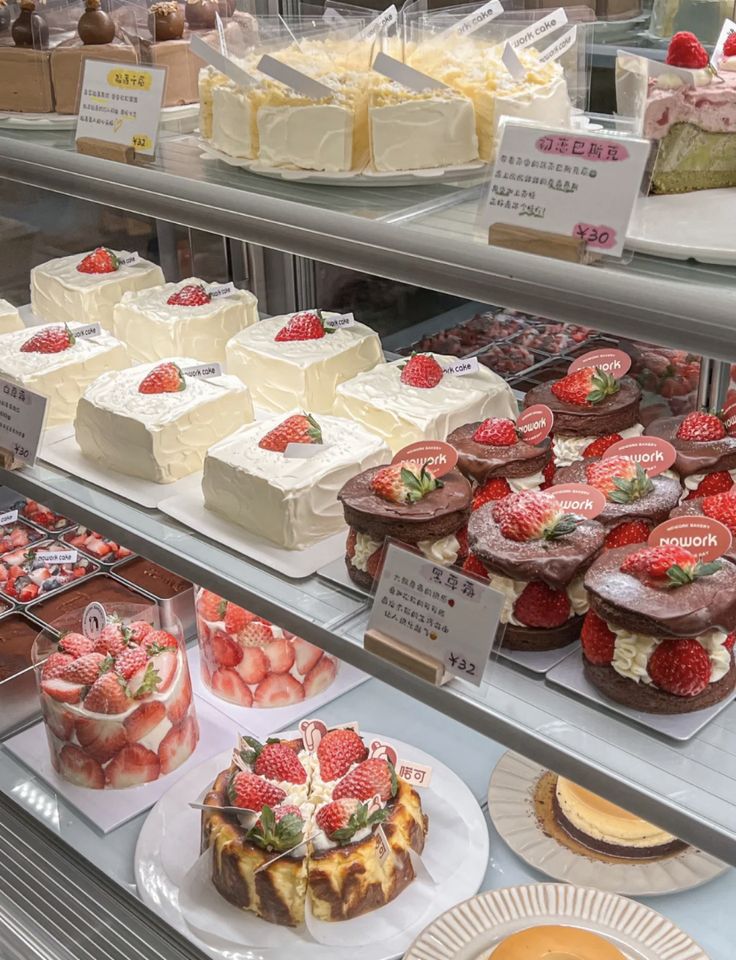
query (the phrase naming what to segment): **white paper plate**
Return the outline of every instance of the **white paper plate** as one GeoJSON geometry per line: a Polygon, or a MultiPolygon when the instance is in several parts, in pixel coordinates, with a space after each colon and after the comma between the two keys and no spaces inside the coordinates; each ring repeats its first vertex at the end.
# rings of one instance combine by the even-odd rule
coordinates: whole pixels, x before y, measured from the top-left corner
{"type": "Polygon", "coordinates": [[[488,864],[488,832],[479,804],[463,781],[441,762],[414,747],[383,735],[361,732],[367,741],[376,737],[392,744],[401,757],[432,766],[431,786],[421,793],[423,808],[429,819],[430,826],[423,858],[438,881],[436,885],[416,879],[394,902],[361,918],[329,925],[332,944],[317,943],[301,927],[297,929],[270,924],[235,908],[214,892],[211,900],[204,893],[197,906],[211,912],[209,920],[219,931],[234,923],[242,925],[243,935],[237,942],[201,932],[196,936],[187,924],[179,904],[179,885],[185,873],[199,858],[199,814],[188,807],[188,802],[198,797],[230,761],[230,750],[208,761],[176,783],[151,811],[140,832],[135,854],[135,871],[139,894],[145,903],[210,956],[223,960],[344,960],[391,960],[400,956],[430,919],[479,889],[488,864]],[[421,882],[422,898],[417,900],[416,889],[421,882]],[[356,931],[360,928],[362,938],[356,942],[356,931]]]}
{"type": "Polygon", "coordinates": [[[653,195],[639,200],[635,206],[627,233],[626,247],[634,251],[676,259],[692,258],[705,263],[725,265],[736,265],[736,244],[734,240],[733,214],[736,191],[733,187],[725,189],[702,190],[681,194],[653,195]]]}
{"type": "Polygon", "coordinates": [[[545,772],[545,768],[513,752],[506,752],[493,770],[488,789],[488,807],[491,820],[505,842],[525,862],[553,879],[614,893],[623,893],[633,897],[660,895],[684,891],[708,882],[729,869],[728,865],[692,847],[675,856],[657,861],[634,863],[613,863],[576,853],[545,833],[534,810],[534,795],[538,781],[545,772]]]}
{"type": "MultiPolygon", "coordinates": [[[[78,116],[71,114],[45,113],[9,113],[1,112],[0,117],[0,129],[49,130],[71,130],[76,128],[78,116]]],[[[160,123],[164,125],[197,116],[199,111],[199,103],[162,107],[160,123]]]]}
{"type": "Polygon", "coordinates": [[[421,934],[406,954],[404,960],[486,960],[489,951],[511,934],[534,925],[553,924],[574,926],[605,936],[630,960],[710,960],[700,947],[685,933],[664,917],[647,907],[615,894],[566,884],[539,883],[485,892],[453,908],[435,921],[421,934]]]}

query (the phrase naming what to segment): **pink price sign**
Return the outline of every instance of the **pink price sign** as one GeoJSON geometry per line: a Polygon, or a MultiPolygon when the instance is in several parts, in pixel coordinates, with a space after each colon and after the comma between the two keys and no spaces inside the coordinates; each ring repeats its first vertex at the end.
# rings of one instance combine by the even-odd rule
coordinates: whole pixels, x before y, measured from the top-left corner
{"type": "Polygon", "coordinates": [[[630,356],[623,351],[613,348],[603,348],[587,352],[574,360],[568,370],[569,374],[586,367],[595,367],[617,379],[621,378],[629,371],[632,362],[630,356]]]}
{"type": "Polygon", "coordinates": [[[556,498],[566,512],[588,519],[594,519],[604,510],[607,502],[603,493],[594,487],[580,483],[556,484],[545,491],[556,498]]]}
{"type": "Polygon", "coordinates": [[[554,415],[551,409],[544,404],[534,404],[523,411],[517,419],[516,426],[524,441],[532,445],[537,445],[547,438],[553,428],[554,415]]]}
{"type": "Polygon", "coordinates": [[[647,541],[649,546],[674,545],[687,549],[697,556],[702,562],[710,562],[719,558],[732,547],[732,535],[726,526],[713,518],[705,516],[690,515],[671,518],[660,524],[652,530],[647,541]]]}

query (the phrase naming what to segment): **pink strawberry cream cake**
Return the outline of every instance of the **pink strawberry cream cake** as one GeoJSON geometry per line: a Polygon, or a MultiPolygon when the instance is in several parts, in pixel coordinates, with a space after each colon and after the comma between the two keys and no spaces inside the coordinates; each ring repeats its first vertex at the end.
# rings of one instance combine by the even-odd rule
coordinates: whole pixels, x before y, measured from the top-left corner
{"type": "Polygon", "coordinates": [[[422,852],[428,827],[418,793],[397,774],[387,759],[370,758],[363,739],[351,729],[332,729],[324,734],[315,752],[306,750],[301,740],[270,740],[264,745],[251,738],[243,738],[229,768],[221,772],[203,802],[213,808],[202,812],[202,849],[212,848],[212,878],[215,888],[229,902],[272,923],[295,926],[304,922],[306,899],[316,919],[333,922],[350,919],[380,908],[397,897],[415,877],[410,851],[422,852]],[[391,852],[382,857],[379,827],[391,852]],[[230,806],[243,808],[243,814],[215,809],[230,806]]]}
{"type": "Polygon", "coordinates": [[[61,636],[57,651],[50,654],[39,670],[41,704],[54,769],[66,780],[89,789],[119,789],[138,786],[173,772],[191,756],[197,746],[199,733],[186,657],[181,646],[171,634],[154,628],[146,621],[134,621],[126,625],[112,617],[96,641],[73,631],[61,636]]]}
{"type": "Polygon", "coordinates": [[[687,713],[715,705],[736,689],[736,668],[733,657],[736,623],[736,566],[725,561],[701,562],[689,550],[673,545],[643,548],[635,545],[605,551],[584,577],[591,604],[581,634],[586,678],[610,699],[640,711],[661,714],[687,713]]]}
{"type": "Polygon", "coordinates": [[[736,436],[730,436],[722,419],[718,414],[696,411],[683,416],[658,419],[648,425],[644,434],[667,440],[676,449],[676,458],[672,469],[681,480],[684,487],[686,499],[694,499],[725,492],[731,489],[736,478],[736,436]]]}

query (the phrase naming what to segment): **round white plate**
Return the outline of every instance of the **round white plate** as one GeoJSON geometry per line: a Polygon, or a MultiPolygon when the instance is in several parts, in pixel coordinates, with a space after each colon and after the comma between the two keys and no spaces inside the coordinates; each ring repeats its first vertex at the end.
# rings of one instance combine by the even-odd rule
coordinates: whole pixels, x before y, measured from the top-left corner
{"type": "MultiPolygon", "coordinates": [[[[0,115],[0,129],[46,130],[68,130],[75,129],[77,124],[77,115],[69,114],[45,113],[2,113],[0,115]]],[[[172,123],[197,116],[199,109],[199,103],[165,107],[161,109],[161,123],[164,127],[168,123],[172,123]]]]}
{"type": "Polygon", "coordinates": [[[530,760],[508,751],[493,769],[488,790],[489,814],[494,825],[508,846],[526,863],[556,880],[635,897],[668,894],[693,888],[713,879],[729,869],[728,865],[690,846],[680,854],[662,860],[645,863],[612,863],[578,854],[545,833],[534,811],[534,790],[545,769],[530,760]]]}
{"type": "Polygon", "coordinates": [[[566,884],[539,883],[485,892],[453,908],[428,926],[409,949],[404,960],[486,960],[490,951],[509,935],[533,925],[552,924],[575,926],[607,937],[629,960],[710,960],[691,938],[668,920],[649,908],[615,894],[566,884]]]}
{"type": "Polygon", "coordinates": [[[423,887],[429,893],[419,905],[411,891],[418,881],[414,881],[393,903],[355,920],[329,924],[331,944],[318,943],[302,928],[297,929],[270,924],[234,907],[219,896],[206,898],[207,924],[218,929],[242,922],[242,941],[206,934],[199,923],[197,935],[191,930],[179,905],[179,888],[184,874],[199,857],[200,815],[187,805],[198,798],[221,770],[230,765],[231,749],[210,759],[176,782],[153,808],[140,831],[135,854],[135,872],[139,894],[146,904],[211,957],[224,960],[344,960],[347,951],[351,960],[392,960],[401,956],[426,924],[458,901],[473,895],[480,887],[488,865],[489,845],[488,832],[480,805],[462,780],[444,764],[417,748],[383,735],[361,732],[366,741],[378,739],[390,742],[402,759],[432,766],[431,786],[421,792],[423,808],[429,819],[429,831],[423,858],[438,884],[423,887]],[[369,932],[360,939],[355,936],[358,923],[369,932]],[[263,938],[261,944],[254,944],[254,934],[263,938]]]}
{"type": "Polygon", "coordinates": [[[626,247],[637,252],[681,260],[692,258],[704,263],[723,265],[736,265],[736,247],[733,230],[733,211],[736,198],[736,188],[695,191],[681,194],[653,195],[641,199],[636,203],[627,233],[626,247]]]}

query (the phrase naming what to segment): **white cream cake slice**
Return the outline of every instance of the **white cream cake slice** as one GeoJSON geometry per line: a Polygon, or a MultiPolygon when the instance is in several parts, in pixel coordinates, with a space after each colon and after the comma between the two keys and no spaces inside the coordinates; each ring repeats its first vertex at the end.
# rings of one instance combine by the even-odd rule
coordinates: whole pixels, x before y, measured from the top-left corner
{"type": "Polygon", "coordinates": [[[4,299],[0,298],[0,334],[7,333],[23,329],[24,326],[17,308],[4,299]]]}

